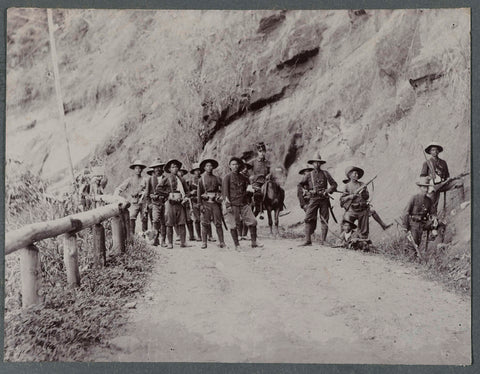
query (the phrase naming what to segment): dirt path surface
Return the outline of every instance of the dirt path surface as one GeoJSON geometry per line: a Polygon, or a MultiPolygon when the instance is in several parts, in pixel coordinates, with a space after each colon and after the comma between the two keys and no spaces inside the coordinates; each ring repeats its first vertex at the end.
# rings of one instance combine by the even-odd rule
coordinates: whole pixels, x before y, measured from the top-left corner
{"type": "Polygon", "coordinates": [[[252,249],[243,241],[244,252],[218,248],[213,242],[207,250],[201,250],[198,244],[190,248],[158,249],[160,255],[146,293],[138,298],[125,329],[111,341],[111,350],[96,351],[91,360],[100,361],[279,362],[310,363],[470,364],[470,300],[444,290],[439,284],[422,279],[420,272],[412,266],[407,267],[377,255],[370,255],[342,249],[316,246],[299,249],[297,241],[264,239],[265,249],[252,249]]]}

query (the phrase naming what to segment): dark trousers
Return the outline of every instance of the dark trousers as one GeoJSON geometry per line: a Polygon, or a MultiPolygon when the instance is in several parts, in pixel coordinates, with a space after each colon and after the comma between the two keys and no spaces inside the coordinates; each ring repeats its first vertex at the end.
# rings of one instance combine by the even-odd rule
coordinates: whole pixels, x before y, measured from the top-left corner
{"type": "Polygon", "coordinates": [[[179,225],[186,225],[186,213],[185,209],[182,204],[175,202],[167,201],[165,204],[165,224],[167,227],[171,227],[179,225]]]}
{"type": "Polygon", "coordinates": [[[369,209],[364,209],[360,211],[354,211],[351,207],[349,210],[345,212],[344,217],[344,219],[346,219],[352,222],[358,221],[358,232],[361,236],[363,238],[368,238],[369,232],[369,209]]]}

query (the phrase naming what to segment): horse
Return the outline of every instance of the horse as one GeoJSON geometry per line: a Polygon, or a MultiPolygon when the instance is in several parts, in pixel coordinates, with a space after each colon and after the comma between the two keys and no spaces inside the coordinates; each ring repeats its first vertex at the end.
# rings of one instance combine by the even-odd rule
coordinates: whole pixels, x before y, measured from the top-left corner
{"type": "Polygon", "coordinates": [[[285,192],[281,186],[273,179],[268,179],[262,187],[262,196],[263,194],[262,208],[267,211],[268,222],[270,230],[270,234],[273,234],[272,225],[275,224],[275,236],[279,235],[279,219],[280,211],[283,210],[285,197],[285,192]],[[272,210],[274,213],[274,222],[272,222],[272,210]]]}

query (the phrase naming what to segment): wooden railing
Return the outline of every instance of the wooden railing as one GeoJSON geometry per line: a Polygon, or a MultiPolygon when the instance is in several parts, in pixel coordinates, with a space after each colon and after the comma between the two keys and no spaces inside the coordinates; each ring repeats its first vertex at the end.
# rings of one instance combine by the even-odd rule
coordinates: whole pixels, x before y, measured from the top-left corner
{"type": "Polygon", "coordinates": [[[40,262],[38,249],[34,244],[41,240],[62,235],[63,239],[64,261],[67,277],[68,286],[75,287],[80,286],[80,276],[78,260],[77,233],[85,229],[93,226],[93,251],[96,266],[104,266],[106,259],[105,230],[102,222],[111,218],[112,243],[113,242],[112,250],[117,253],[125,252],[127,243],[132,241],[128,208],[130,204],[124,199],[117,196],[101,195],[95,200],[108,204],[94,209],[51,221],[34,223],[5,234],[5,256],[20,250],[20,267],[22,302],[22,306],[26,307],[41,302],[39,295],[39,290],[41,279],[40,262]]]}

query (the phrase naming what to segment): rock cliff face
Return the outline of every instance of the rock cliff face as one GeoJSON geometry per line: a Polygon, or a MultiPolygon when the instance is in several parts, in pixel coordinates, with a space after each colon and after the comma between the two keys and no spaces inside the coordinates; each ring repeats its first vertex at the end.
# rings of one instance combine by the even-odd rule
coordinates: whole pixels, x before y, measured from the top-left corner
{"type": "MultiPolygon", "coordinates": [[[[434,139],[445,145],[443,156],[448,162],[453,174],[470,170],[470,13],[466,9],[435,10],[278,11],[243,12],[237,11],[143,11],[115,12],[106,23],[107,11],[55,11],[55,21],[59,26],[56,32],[67,122],[71,131],[75,163],[80,166],[95,156],[111,170],[110,189],[123,178],[129,161],[139,157],[149,161],[156,157],[178,157],[189,166],[197,159],[215,156],[224,166],[229,157],[253,149],[254,142],[265,141],[271,161],[286,168],[287,205],[294,211],[282,221],[291,225],[303,219],[294,194],[299,171],[314,152],[319,151],[328,162],[326,166],[342,187],[345,167],[353,164],[365,168],[367,178],[378,174],[372,199],[376,209],[388,220],[398,216],[409,195],[416,191],[414,183],[423,162],[422,146],[434,139]]],[[[65,161],[62,136],[54,102],[53,80],[44,10],[11,9],[8,14],[7,79],[7,157],[21,158],[29,167],[46,177],[60,180],[64,175],[65,161]]]]}

